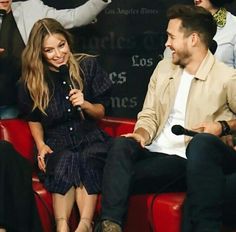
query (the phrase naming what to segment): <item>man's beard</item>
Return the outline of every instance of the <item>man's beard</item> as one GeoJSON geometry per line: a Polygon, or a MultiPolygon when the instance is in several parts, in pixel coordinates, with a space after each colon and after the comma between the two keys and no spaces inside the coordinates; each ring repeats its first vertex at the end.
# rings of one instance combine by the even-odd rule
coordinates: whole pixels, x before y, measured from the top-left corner
{"type": "Polygon", "coordinates": [[[174,61],[172,58],[172,63],[176,65],[178,65],[182,68],[186,68],[185,67],[187,63],[186,61],[189,59],[190,55],[188,51],[184,51],[177,57],[179,57],[178,60],[174,61]]]}

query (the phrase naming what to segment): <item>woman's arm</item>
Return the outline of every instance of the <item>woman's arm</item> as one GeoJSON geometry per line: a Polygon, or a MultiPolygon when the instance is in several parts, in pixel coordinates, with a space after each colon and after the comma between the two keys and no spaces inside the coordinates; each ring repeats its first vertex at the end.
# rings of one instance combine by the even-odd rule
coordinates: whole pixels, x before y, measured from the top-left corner
{"type": "Polygon", "coordinates": [[[84,100],[84,96],[82,92],[80,90],[76,89],[72,89],[69,94],[70,96],[70,100],[73,106],[80,106],[83,112],[85,112],[90,116],[95,119],[99,119],[103,118],[105,114],[105,110],[103,105],[101,104],[93,104],[86,100],[84,100]]]}
{"type": "Polygon", "coordinates": [[[29,126],[37,148],[38,154],[38,165],[40,169],[40,170],[45,171],[46,166],[44,161],[45,155],[53,152],[49,146],[45,144],[44,139],[44,135],[43,128],[41,124],[42,123],[36,122],[28,122],[29,126]]]}
{"type": "Polygon", "coordinates": [[[87,101],[83,101],[85,102],[81,105],[81,109],[85,111],[88,115],[96,119],[100,119],[104,117],[105,115],[105,110],[103,105],[101,104],[93,104],[87,101]]]}

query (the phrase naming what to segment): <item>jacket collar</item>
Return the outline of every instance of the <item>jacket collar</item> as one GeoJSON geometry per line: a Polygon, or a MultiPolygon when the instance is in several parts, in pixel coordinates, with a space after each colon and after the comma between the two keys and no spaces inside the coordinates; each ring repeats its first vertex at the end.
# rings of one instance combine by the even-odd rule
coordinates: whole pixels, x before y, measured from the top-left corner
{"type": "Polygon", "coordinates": [[[227,10],[224,8],[219,8],[217,12],[214,14],[213,15],[215,22],[216,20],[217,26],[221,28],[225,26],[226,22],[227,14],[227,10]]]}
{"type": "MultiPolygon", "coordinates": [[[[195,76],[196,79],[202,80],[206,80],[209,73],[211,69],[215,62],[215,58],[211,52],[209,50],[206,56],[200,65],[200,66],[195,76]]],[[[173,70],[171,75],[169,79],[174,79],[182,75],[184,69],[179,66],[175,65],[172,64],[172,70],[173,70]]]]}
{"type": "Polygon", "coordinates": [[[195,76],[196,79],[202,80],[206,80],[211,69],[215,62],[215,58],[213,54],[212,54],[209,50],[206,56],[202,62],[195,76]]]}

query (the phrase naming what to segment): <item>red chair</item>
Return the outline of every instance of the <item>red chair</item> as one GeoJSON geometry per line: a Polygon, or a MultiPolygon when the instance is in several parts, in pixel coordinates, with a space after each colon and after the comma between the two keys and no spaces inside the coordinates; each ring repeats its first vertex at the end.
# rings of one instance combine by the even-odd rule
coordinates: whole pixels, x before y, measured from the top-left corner
{"type": "MultiPolygon", "coordinates": [[[[149,194],[133,196],[130,198],[129,207],[125,229],[125,232],[180,232],[181,214],[182,205],[185,195],[184,193],[166,193],[157,195],[153,194],[149,194]]],[[[3,139],[11,142],[19,153],[33,164],[33,151],[34,143],[27,123],[18,119],[12,119],[10,120],[0,120],[0,140],[3,139]]],[[[35,193],[35,197],[40,216],[43,226],[44,232],[50,232],[54,231],[54,222],[53,215],[51,194],[44,189],[43,185],[39,181],[38,177],[33,172],[32,180],[35,193]]],[[[120,118],[107,117],[100,121],[99,124],[106,132],[112,136],[118,136],[121,134],[133,131],[135,120],[120,118]]],[[[71,215],[70,221],[71,229],[74,230],[77,225],[79,217],[77,210],[74,209],[71,215]]],[[[100,202],[101,197],[99,197],[96,212],[97,214],[99,212],[101,207],[100,202]]]]}

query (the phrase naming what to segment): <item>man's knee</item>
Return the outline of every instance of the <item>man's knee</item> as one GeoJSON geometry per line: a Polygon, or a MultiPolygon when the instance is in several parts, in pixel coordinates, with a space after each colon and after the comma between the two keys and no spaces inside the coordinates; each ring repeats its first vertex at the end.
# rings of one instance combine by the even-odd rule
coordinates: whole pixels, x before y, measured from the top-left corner
{"type": "Polygon", "coordinates": [[[13,147],[11,143],[5,140],[0,140],[0,146],[1,150],[5,148],[6,149],[12,148],[13,147]]]}
{"type": "Polygon", "coordinates": [[[219,148],[218,150],[217,148],[222,145],[222,141],[217,137],[211,134],[205,133],[201,133],[194,136],[194,137],[190,142],[186,150],[186,155],[188,159],[189,163],[191,161],[197,162],[195,161],[212,159],[218,160],[222,157],[223,153],[222,155],[219,148]],[[215,151],[217,152],[212,152],[215,151]]]}
{"type": "Polygon", "coordinates": [[[5,156],[5,155],[9,154],[9,152],[13,153],[11,152],[15,150],[14,149],[13,145],[9,142],[4,140],[1,140],[0,143],[0,154],[1,156],[5,156]]]}
{"type": "Polygon", "coordinates": [[[113,143],[111,146],[111,147],[108,152],[108,160],[114,160],[112,159],[119,160],[119,159],[123,160],[128,158],[128,159],[133,157],[133,154],[137,152],[140,145],[133,139],[131,138],[121,137],[117,137],[119,138],[114,139],[113,143]]]}

